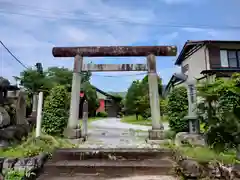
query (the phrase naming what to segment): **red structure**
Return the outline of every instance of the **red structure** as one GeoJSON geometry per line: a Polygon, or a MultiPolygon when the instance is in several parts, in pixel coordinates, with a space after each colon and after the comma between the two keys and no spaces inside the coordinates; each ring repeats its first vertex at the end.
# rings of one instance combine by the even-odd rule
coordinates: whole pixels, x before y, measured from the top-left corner
{"type": "MultiPolygon", "coordinates": [[[[97,114],[99,112],[104,112],[105,110],[105,100],[103,99],[99,99],[99,106],[97,110],[96,109],[97,114]]],[[[84,92],[80,92],[80,98],[83,99],[84,97],[84,92]]]]}
{"type": "Polygon", "coordinates": [[[99,107],[96,111],[97,113],[100,112],[105,112],[105,100],[103,99],[99,99],[99,107]]]}
{"type": "MultiPolygon", "coordinates": [[[[121,98],[117,97],[116,97],[105,92],[95,87],[94,87],[98,93],[101,93],[104,97],[105,95],[105,100],[104,98],[100,98],[98,99],[99,103],[99,107],[97,108],[96,113],[101,112],[106,112],[108,115],[108,117],[116,117],[118,113],[120,110],[120,105],[121,98]]],[[[83,117],[82,116],[82,112],[83,104],[86,98],[86,97],[83,91],[82,90],[79,94],[80,98],[79,113],[79,118],[83,117]]]]}

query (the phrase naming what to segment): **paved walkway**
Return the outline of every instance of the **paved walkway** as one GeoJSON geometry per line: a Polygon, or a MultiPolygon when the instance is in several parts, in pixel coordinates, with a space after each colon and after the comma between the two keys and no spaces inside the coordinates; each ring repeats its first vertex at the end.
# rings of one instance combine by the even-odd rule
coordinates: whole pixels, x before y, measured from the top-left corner
{"type": "MultiPolygon", "coordinates": [[[[151,129],[151,126],[134,125],[121,122],[119,118],[107,118],[100,120],[94,121],[88,126],[90,127],[88,131],[89,137],[87,141],[83,144],[79,145],[82,147],[99,148],[97,147],[122,148],[149,148],[153,147],[152,145],[146,143],[145,141],[148,136],[148,129],[151,129]]],[[[168,129],[168,125],[166,122],[164,125],[165,129],[168,129]]],[[[155,144],[153,148],[159,147],[155,144]]]]}

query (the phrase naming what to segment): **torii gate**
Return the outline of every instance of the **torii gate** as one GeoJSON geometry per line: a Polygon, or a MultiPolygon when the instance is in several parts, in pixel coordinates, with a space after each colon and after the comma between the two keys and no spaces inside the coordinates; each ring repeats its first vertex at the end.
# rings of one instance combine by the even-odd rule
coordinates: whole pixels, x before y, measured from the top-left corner
{"type": "Polygon", "coordinates": [[[88,46],[90,47],[53,47],[52,53],[54,57],[74,57],[74,62],[71,94],[70,115],[68,121],[68,125],[64,133],[66,137],[71,138],[79,138],[81,135],[81,130],[79,127],[79,99],[80,101],[79,95],[81,79],[80,73],[87,70],[92,71],[148,71],[149,90],[152,124],[152,128],[149,132],[149,140],[160,140],[163,138],[162,127],[163,127],[161,122],[159,101],[158,84],[156,68],[156,60],[155,56],[176,56],[177,52],[177,46],[92,46],[94,47],[88,46]],[[83,65],[83,56],[88,57],[115,57],[132,56],[147,56],[147,66],[144,64],[127,64],[123,65],[123,64],[118,65],[114,64],[104,65],[83,65]]]}

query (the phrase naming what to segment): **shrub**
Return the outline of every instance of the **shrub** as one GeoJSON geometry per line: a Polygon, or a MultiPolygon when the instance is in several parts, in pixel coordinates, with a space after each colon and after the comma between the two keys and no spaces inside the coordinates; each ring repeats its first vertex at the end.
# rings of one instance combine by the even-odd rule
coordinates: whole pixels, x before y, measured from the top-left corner
{"type": "Polygon", "coordinates": [[[167,105],[168,103],[166,99],[162,99],[162,97],[159,101],[160,105],[160,111],[162,116],[165,115],[166,115],[167,111],[167,105]]]}
{"type": "Polygon", "coordinates": [[[165,139],[173,139],[171,140],[175,139],[176,133],[176,132],[170,130],[166,130],[165,132],[164,130],[164,135],[165,139]]]}
{"type": "Polygon", "coordinates": [[[176,87],[178,88],[174,88],[172,92],[170,94],[168,98],[167,113],[169,121],[169,125],[171,129],[177,133],[178,132],[185,132],[189,130],[188,121],[183,118],[187,115],[188,107],[187,91],[185,87],[176,87]]]}
{"type": "Polygon", "coordinates": [[[152,109],[149,108],[145,109],[145,110],[141,112],[141,116],[145,119],[149,119],[147,118],[151,117],[151,110],[152,109]]]}
{"type": "Polygon", "coordinates": [[[109,115],[105,112],[98,112],[97,115],[97,117],[107,117],[109,115]]]}
{"type": "Polygon", "coordinates": [[[28,177],[28,174],[23,170],[16,170],[11,169],[3,171],[3,173],[4,179],[9,180],[21,180],[25,177],[28,177]]]}
{"type": "Polygon", "coordinates": [[[75,145],[70,143],[69,141],[56,137],[51,136],[44,133],[42,133],[40,137],[36,138],[35,137],[35,132],[34,132],[29,135],[29,136],[23,143],[18,145],[15,147],[8,147],[10,148],[0,150],[0,153],[2,157],[14,157],[18,158],[27,157],[32,157],[38,155],[43,152],[49,154],[50,156],[52,152],[57,148],[71,148],[75,147],[75,145]]]}
{"type": "Polygon", "coordinates": [[[68,106],[69,108],[69,95],[67,91],[64,86],[56,86],[51,90],[49,95],[46,99],[44,105],[43,121],[42,125],[43,129],[47,134],[54,135],[60,135],[63,133],[65,126],[66,128],[68,117],[69,111],[68,106]]]}
{"type": "Polygon", "coordinates": [[[239,84],[240,74],[234,74],[231,79],[227,80],[221,79],[217,79],[216,81],[208,83],[203,83],[199,84],[198,89],[199,94],[204,100],[198,105],[199,109],[199,115],[202,121],[206,122],[207,131],[206,129],[207,140],[208,144],[212,146],[215,150],[222,151],[231,148],[235,148],[240,142],[240,90],[239,84]]]}

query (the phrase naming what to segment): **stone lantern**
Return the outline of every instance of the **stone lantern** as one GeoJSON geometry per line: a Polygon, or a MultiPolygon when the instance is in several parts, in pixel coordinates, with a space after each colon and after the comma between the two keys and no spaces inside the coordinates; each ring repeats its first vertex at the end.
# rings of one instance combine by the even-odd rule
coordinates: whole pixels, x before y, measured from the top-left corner
{"type": "Polygon", "coordinates": [[[194,79],[188,79],[188,76],[184,74],[180,73],[175,73],[174,76],[180,80],[184,81],[185,84],[187,89],[188,99],[188,115],[185,117],[183,117],[189,121],[189,132],[192,134],[199,134],[200,132],[200,126],[196,111],[197,111],[197,105],[196,107],[197,102],[196,89],[196,80],[194,79]]]}

